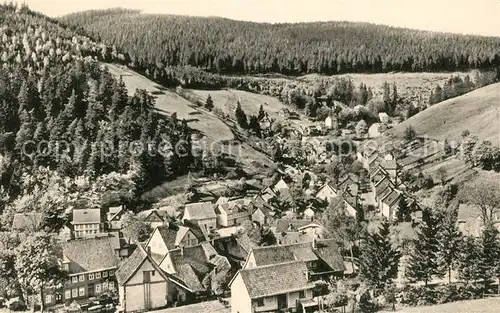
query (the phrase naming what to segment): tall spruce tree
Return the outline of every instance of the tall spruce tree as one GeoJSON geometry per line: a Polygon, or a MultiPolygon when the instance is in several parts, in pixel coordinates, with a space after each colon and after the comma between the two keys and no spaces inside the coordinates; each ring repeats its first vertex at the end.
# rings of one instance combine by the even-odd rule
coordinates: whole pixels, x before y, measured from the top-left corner
{"type": "Polygon", "coordinates": [[[214,107],[214,104],[210,94],[209,94],[206,100],[205,107],[207,109],[211,112],[214,107]]]}
{"type": "Polygon", "coordinates": [[[412,218],[411,213],[411,209],[405,196],[403,195],[400,199],[398,204],[398,208],[396,212],[396,220],[399,222],[411,222],[412,218]]]}
{"type": "Polygon", "coordinates": [[[438,237],[439,247],[439,252],[438,254],[440,265],[445,273],[447,274],[449,283],[451,283],[452,270],[455,266],[460,252],[460,244],[462,241],[462,235],[457,226],[457,222],[458,208],[454,207],[450,207],[444,214],[440,232],[438,237]]]}
{"type": "Polygon", "coordinates": [[[435,212],[428,208],[423,209],[422,221],[416,230],[417,238],[413,242],[413,246],[410,252],[408,266],[406,274],[411,281],[418,282],[424,282],[425,286],[434,278],[442,276],[442,268],[440,268],[438,258],[440,247],[438,239],[442,217],[438,212],[435,212]]]}
{"type": "Polygon", "coordinates": [[[457,259],[457,265],[458,275],[459,279],[463,281],[467,284],[470,282],[475,282],[483,277],[483,268],[482,263],[483,259],[483,250],[481,244],[478,239],[472,236],[465,236],[461,242],[459,252],[457,259]]]}
{"type": "Polygon", "coordinates": [[[378,231],[366,232],[366,236],[360,248],[361,255],[359,259],[359,273],[361,278],[370,286],[377,288],[383,288],[385,285],[390,284],[397,274],[398,267],[398,263],[400,255],[399,251],[392,244],[390,236],[390,225],[387,220],[383,220],[378,231]]]}
{"type": "Polygon", "coordinates": [[[481,240],[483,252],[482,257],[483,275],[485,291],[489,291],[488,290],[492,282],[492,278],[498,276],[498,270],[500,266],[500,243],[499,232],[492,221],[485,226],[482,235],[481,240]]]}
{"type": "Polygon", "coordinates": [[[247,129],[248,127],[248,122],[247,117],[245,113],[241,107],[240,101],[237,101],[237,103],[235,111],[235,115],[238,125],[242,128],[247,129]]]}

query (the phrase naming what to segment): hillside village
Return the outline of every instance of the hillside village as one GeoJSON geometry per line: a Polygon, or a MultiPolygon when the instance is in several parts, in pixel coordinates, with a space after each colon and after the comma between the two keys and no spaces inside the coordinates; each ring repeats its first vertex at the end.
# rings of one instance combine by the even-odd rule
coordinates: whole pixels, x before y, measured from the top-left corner
{"type": "Polygon", "coordinates": [[[295,35],[291,37],[279,26],[224,20],[162,16],[146,19],[135,11],[117,10],[75,13],[55,20],[30,10],[26,5],[0,4],[0,265],[0,307],[10,310],[61,313],[195,312],[212,313],[296,312],[300,313],[351,312],[363,313],[491,298],[498,301],[500,264],[500,143],[496,132],[500,120],[497,109],[500,69],[499,38],[417,32],[426,39],[418,49],[406,39],[416,36],[413,30],[353,24],[289,24],[295,35]],[[364,41],[386,40],[402,54],[381,59],[379,44],[366,46],[366,56],[332,34],[360,34],[364,41]],[[237,47],[244,36],[263,51],[242,45],[243,56],[231,46],[224,52],[206,48],[231,41],[237,47]],[[164,33],[152,39],[149,28],[160,24],[186,34],[184,38],[164,33]],[[190,34],[202,25],[205,43],[193,53],[190,34]],[[259,53],[276,54],[275,40],[293,51],[274,60],[259,53]],[[242,33],[238,40],[223,37],[236,26],[242,33]],[[330,37],[346,51],[332,55],[330,37]],[[460,56],[441,42],[451,42],[463,48],[460,56]],[[170,42],[167,55],[157,44],[158,37],[170,42]],[[141,21],[141,27],[129,30],[129,21],[141,21]],[[433,58],[434,49],[443,50],[439,60],[433,58]],[[312,46],[324,52],[319,59],[312,46]],[[144,42],[150,42],[151,49],[144,52],[144,42]],[[296,38],[311,41],[310,47],[296,38]],[[261,33],[261,39],[248,34],[261,33]]]}
{"type": "MultiPolygon", "coordinates": [[[[94,209],[76,209],[71,212],[71,221],[59,232],[63,243],[64,268],[68,269],[69,277],[62,290],[45,290],[45,306],[55,308],[63,306],[66,301],[77,301],[84,309],[93,303],[90,299],[108,291],[117,296],[122,310],[128,312],[149,310],[201,301],[213,294],[221,296],[230,292],[239,299],[246,288],[254,288],[255,280],[265,288],[244,296],[261,298],[281,294],[274,304],[264,304],[269,308],[295,308],[299,302],[305,308],[317,306],[319,293],[313,293],[314,281],[342,279],[356,274],[355,268],[321,223],[321,215],[328,205],[341,208],[347,216],[355,217],[362,199],[359,183],[347,176],[337,187],[330,182],[318,183],[311,191],[311,198],[323,204],[321,210],[311,205],[304,210],[291,206],[284,211],[273,205],[273,199],[290,196],[290,185],[281,178],[255,195],[238,198],[219,197],[214,203],[209,201],[189,203],[180,208],[160,207],[135,214],[151,228],[150,237],[141,242],[134,242],[121,233],[124,222],[131,213],[123,207],[111,207],[106,210],[94,209]],[[275,278],[264,273],[274,270],[272,266],[278,266],[283,275],[291,275],[269,289],[275,278]],[[143,289],[148,291],[146,297],[136,297],[143,289]],[[296,274],[306,275],[296,282],[296,274]],[[266,284],[262,278],[272,279],[266,284]],[[281,289],[296,284],[289,290],[281,289]]],[[[377,213],[394,220],[399,200],[404,194],[395,186],[396,172],[389,167],[395,162],[391,160],[378,164],[372,170],[370,187],[377,213]]],[[[11,228],[21,233],[37,231],[42,226],[40,214],[16,213],[11,228]]],[[[249,309],[236,307],[235,312],[249,309]]]]}

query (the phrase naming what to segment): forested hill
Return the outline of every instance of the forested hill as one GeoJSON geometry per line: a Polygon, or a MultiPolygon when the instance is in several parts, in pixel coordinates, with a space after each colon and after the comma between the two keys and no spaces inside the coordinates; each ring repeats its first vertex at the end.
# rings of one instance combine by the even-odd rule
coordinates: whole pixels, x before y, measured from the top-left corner
{"type": "Polygon", "coordinates": [[[69,206],[81,198],[90,199],[87,206],[99,206],[104,201],[126,203],[135,199],[145,191],[168,179],[183,173],[189,166],[191,160],[190,149],[190,131],[185,122],[164,118],[154,110],[154,98],[144,90],[137,90],[133,96],[129,96],[123,82],[115,79],[111,73],[97,61],[109,59],[112,54],[108,47],[28,9],[7,5],[0,5],[0,226],[0,230],[10,226],[14,212],[42,212],[50,214],[69,206]],[[172,155],[168,153],[158,153],[160,144],[169,143],[172,147],[180,142],[188,153],[183,156],[172,155]],[[140,144],[143,149],[131,150],[132,144],[140,144]]]}
{"type": "Polygon", "coordinates": [[[500,38],[430,32],[363,23],[341,22],[324,22],[289,24],[270,24],[236,21],[228,19],[144,14],[137,11],[114,9],[101,11],[90,11],[64,16],[61,21],[82,28],[90,34],[127,52],[131,59],[133,68],[154,64],[160,67],[189,65],[217,72],[230,73],[280,73],[293,75],[313,72],[331,74],[360,72],[423,71],[453,71],[474,68],[492,68],[500,65],[500,38]]]}

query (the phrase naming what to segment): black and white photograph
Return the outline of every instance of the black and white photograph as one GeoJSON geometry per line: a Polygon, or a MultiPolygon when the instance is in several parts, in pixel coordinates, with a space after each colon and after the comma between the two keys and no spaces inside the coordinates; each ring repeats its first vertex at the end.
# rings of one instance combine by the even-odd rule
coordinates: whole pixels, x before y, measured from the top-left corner
{"type": "Polygon", "coordinates": [[[3,0],[0,4],[0,313],[500,313],[500,0],[3,0]]]}

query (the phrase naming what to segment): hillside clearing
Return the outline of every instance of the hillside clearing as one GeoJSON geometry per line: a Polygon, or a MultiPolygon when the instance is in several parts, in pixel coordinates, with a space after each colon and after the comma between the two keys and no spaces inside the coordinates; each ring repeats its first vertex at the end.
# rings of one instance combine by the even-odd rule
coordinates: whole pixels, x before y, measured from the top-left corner
{"type": "MultiPolygon", "coordinates": [[[[395,311],[402,313],[497,313],[499,309],[500,305],[500,298],[493,298],[489,299],[483,299],[477,300],[463,301],[432,306],[421,307],[407,308],[401,310],[395,311]]],[[[382,313],[394,312],[392,311],[383,311],[382,313]]]]}
{"type": "Polygon", "coordinates": [[[476,90],[461,96],[447,100],[432,106],[398,125],[389,132],[401,137],[408,126],[412,126],[416,131],[419,137],[427,136],[433,139],[441,141],[448,139],[449,141],[458,139],[464,130],[468,130],[472,135],[476,135],[479,139],[491,141],[493,145],[500,146],[500,83],[496,83],[476,90]]]}
{"type": "Polygon", "coordinates": [[[442,86],[451,76],[459,76],[463,77],[468,74],[472,77],[472,73],[466,72],[434,73],[415,73],[397,72],[393,73],[359,74],[346,74],[330,76],[326,76],[317,74],[310,74],[300,77],[299,80],[310,81],[332,78],[343,78],[350,79],[357,88],[361,82],[372,88],[375,95],[382,95],[382,90],[381,88],[384,82],[388,82],[390,84],[395,83],[398,89],[398,95],[404,97],[411,96],[419,98],[423,103],[427,102],[430,91],[434,89],[438,85],[442,86]]]}
{"type": "MultiPolygon", "coordinates": [[[[176,93],[160,86],[156,83],[141,75],[127,68],[113,64],[106,64],[112,74],[122,78],[128,90],[129,94],[133,94],[137,88],[144,89],[153,94],[156,99],[156,108],[160,113],[170,115],[176,111],[178,119],[186,119],[189,127],[204,134],[207,139],[199,142],[205,148],[215,151],[223,151],[234,156],[236,160],[244,165],[244,169],[250,174],[261,172],[264,167],[270,166],[271,162],[266,155],[256,150],[244,142],[233,145],[228,142],[236,140],[232,129],[214,114],[198,107],[196,104],[182,97],[176,93]]],[[[244,103],[258,103],[259,95],[254,95],[246,92],[234,91],[234,94],[241,95],[246,99],[244,103]]],[[[272,97],[266,97],[266,101],[277,107],[276,101],[271,102],[272,97]]],[[[228,94],[228,91],[221,90],[214,93],[228,94]]]]}
{"type": "Polygon", "coordinates": [[[233,134],[229,127],[214,115],[208,112],[196,109],[192,103],[173,92],[166,90],[154,82],[143,76],[129,69],[113,64],[106,64],[113,75],[117,76],[121,76],[130,94],[134,93],[136,89],[144,89],[153,94],[156,98],[156,108],[162,113],[169,115],[177,112],[178,119],[186,119],[190,127],[205,134],[211,141],[217,141],[230,140],[234,139],[233,134]]]}
{"type": "Polygon", "coordinates": [[[260,107],[262,105],[265,111],[272,115],[276,114],[287,106],[274,97],[247,92],[233,89],[221,90],[201,90],[187,89],[185,90],[198,96],[199,100],[204,103],[209,94],[214,102],[214,107],[221,110],[226,114],[233,115],[236,107],[237,101],[240,101],[242,108],[246,113],[248,115],[257,115],[260,107]]]}

